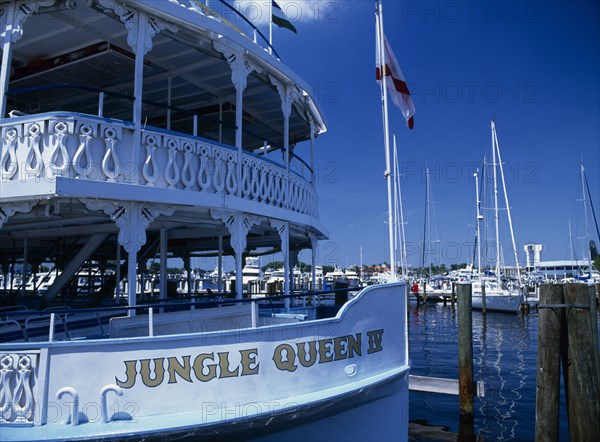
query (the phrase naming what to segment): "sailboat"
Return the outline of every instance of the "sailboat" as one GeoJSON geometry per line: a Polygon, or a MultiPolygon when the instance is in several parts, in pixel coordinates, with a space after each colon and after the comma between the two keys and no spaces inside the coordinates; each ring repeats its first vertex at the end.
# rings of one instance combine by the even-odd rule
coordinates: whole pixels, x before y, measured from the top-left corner
{"type": "MultiPolygon", "coordinates": [[[[522,282],[519,268],[517,252],[511,215],[498,140],[494,120],[491,121],[492,150],[493,191],[494,203],[494,226],[495,238],[494,242],[495,254],[495,270],[485,277],[480,271],[478,278],[473,281],[472,296],[472,303],[473,309],[480,310],[484,308],[491,311],[508,312],[515,312],[519,311],[523,298],[522,282]],[[516,281],[505,279],[501,262],[502,254],[499,235],[499,218],[498,185],[498,171],[501,178],[505,203],[514,255],[516,274],[516,281]]],[[[478,226],[482,218],[479,209],[477,222],[478,226]]]]}
{"type": "Polygon", "coordinates": [[[429,168],[426,168],[425,181],[426,192],[422,242],[421,265],[421,274],[416,291],[413,287],[413,294],[422,297],[426,294],[428,300],[436,302],[443,300],[445,296],[450,296],[452,292],[451,289],[450,278],[441,274],[433,275],[433,258],[438,254],[438,269],[442,269],[439,262],[438,248],[434,244],[440,244],[440,239],[432,240],[432,225],[435,230],[437,239],[437,226],[434,217],[433,203],[430,180],[430,173],[429,168]],[[427,276],[425,273],[426,259],[428,259],[428,271],[427,276]]]}
{"type": "Polygon", "coordinates": [[[587,259],[587,274],[583,273],[579,277],[580,280],[591,282],[596,282],[600,280],[600,276],[597,271],[594,273],[592,250],[589,231],[588,208],[588,202],[590,207],[589,208],[593,217],[596,233],[600,241],[600,228],[599,230],[595,211],[593,206],[585,169],[583,163],[581,163],[580,167],[582,186],[582,201],[584,210],[585,230],[586,251],[584,259],[587,259]]]}

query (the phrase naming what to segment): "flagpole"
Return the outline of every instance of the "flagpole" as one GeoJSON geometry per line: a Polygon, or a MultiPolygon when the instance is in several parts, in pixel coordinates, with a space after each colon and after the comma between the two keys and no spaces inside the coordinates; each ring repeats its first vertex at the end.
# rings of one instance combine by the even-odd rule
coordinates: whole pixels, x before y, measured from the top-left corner
{"type": "Polygon", "coordinates": [[[384,141],[386,168],[384,175],[387,181],[388,203],[388,230],[389,236],[390,264],[391,270],[389,282],[396,282],[396,275],[393,240],[393,226],[392,199],[392,191],[390,167],[390,154],[389,131],[388,116],[387,93],[387,88],[385,84],[385,77],[387,73],[385,51],[385,42],[383,28],[383,22],[382,5],[381,0],[377,0],[377,11],[378,31],[377,36],[379,43],[378,47],[380,52],[380,69],[382,96],[382,107],[384,134],[384,141]]]}
{"type": "Polygon", "coordinates": [[[272,54],[272,46],[273,22],[273,0],[269,3],[269,53],[272,54]]]}
{"type": "Polygon", "coordinates": [[[393,219],[394,227],[393,231],[394,239],[393,237],[394,247],[394,260],[397,262],[402,274],[402,268],[403,268],[401,256],[399,257],[398,248],[399,250],[399,233],[398,214],[399,210],[398,205],[398,187],[397,183],[398,165],[397,161],[396,138],[396,134],[394,130],[392,137],[393,153],[392,163],[393,191],[392,203],[393,205],[393,219]]]}

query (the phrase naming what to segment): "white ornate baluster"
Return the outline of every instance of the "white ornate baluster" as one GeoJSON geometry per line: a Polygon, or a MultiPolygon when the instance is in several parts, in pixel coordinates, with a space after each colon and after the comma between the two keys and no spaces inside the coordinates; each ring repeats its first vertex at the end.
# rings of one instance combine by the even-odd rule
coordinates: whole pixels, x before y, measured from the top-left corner
{"type": "Polygon", "coordinates": [[[15,422],[30,422],[33,414],[34,407],[33,394],[31,387],[30,380],[33,371],[30,357],[26,355],[22,355],[19,359],[18,364],[18,369],[16,373],[16,384],[13,399],[13,409],[16,415],[15,422]]]}
{"type": "Polygon", "coordinates": [[[42,155],[40,149],[40,140],[41,138],[40,133],[41,131],[39,125],[34,123],[30,125],[27,131],[28,133],[28,148],[27,157],[25,163],[25,172],[26,176],[32,175],[38,179],[41,175],[43,164],[42,155]]]}
{"type": "Polygon", "coordinates": [[[196,181],[196,173],[192,162],[193,156],[193,145],[189,142],[184,142],[183,146],[184,156],[184,163],[181,174],[181,180],[185,186],[185,190],[190,190],[195,185],[196,181]]]}
{"type": "Polygon", "coordinates": [[[243,198],[247,198],[251,191],[250,174],[250,168],[248,162],[248,158],[243,158],[241,183],[242,189],[241,189],[243,198]]]}
{"type": "Polygon", "coordinates": [[[108,126],[104,131],[105,146],[106,150],[102,162],[102,170],[109,182],[115,182],[120,173],[120,164],[116,150],[116,145],[118,137],[118,133],[116,129],[108,126]],[[112,167],[110,166],[112,161],[112,167]]]}
{"type": "Polygon", "coordinates": [[[166,141],[166,144],[168,148],[168,161],[165,170],[165,179],[169,185],[170,188],[176,188],[176,187],[180,180],[181,175],[177,163],[177,152],[178,144],[175,139],[171,138],[166,141]]]}
{"type": "Polygon", "coordinates": [[[55,134],[51,137],[50,146],[51,144],[50,151],[49,161],[46,167],[47,175],[52,178],[56,176],[65,176],[70,164],[70,158],[65,143],[69,128],[68,124],[61,122],[57,122],[51,131],[55,134]]]}
{"type": "Polygon", "coordinates": [[[304,213],[309,214],[307,215],[312,215],[312,209],[313,197],[312,193],[310,189],[306,189],[306,197],[305,202],[304,213]]]}
{"type": "Polygon", "coordinates": [[[271,168],[269,168],[268,173],[268,200],[269,204],[271,204],[275,205],[277,196],[276,181],[275,171],[271,168]]]}
{"type": "Polygon", "coordinates": [[[12,377],[14,371],[13,366],[13,359],[11,355],[5,354],[0,360],[0,422],[6,422],[11,420],[12,416],[12,409],[13,397],[10,385],[12,377]]]}
{"type": "Polygon", "coordinates": [[[297,180],[298,179],[293,179],[291,184],[292,190],[291,188],[291,193],[290,198],[289,207],[293,210],[299,211],[299,184],[297,180]]]}
{"type": "Polygon", "coordinates": [[[80,141],[79,146],[74,156],[73,163],[74,169],[78,175],[77,178],[83,177],[88,178],[92,173],[94,168],[93,165],[90,144],[94,137],[97,136],[97,130],[88,124],[83,124],[79,129],[79,139],[80,141]]]}
{"type": "Polygon", "coordinates": [[[277,171],[275,174],[276,204],[279,205],[285,204],[285,193],[286,187],[285,180],[280,171],[277,171]]]}
{"type": "Polygon", "coordinates": [[[8,129],[4,137],[5,141],[2,150],[2,154],[0,158],[0,173],[2,180],[9,180],[14,176],[18,169],[18,164],[16,156],[16,146],[18,138],[18,132],[15,127],[8,129]]]}
{"type": "Polygon", "coordinates": [[[224,173],[223,169],[224,167],[224,163],[222,158],[222,154],[220,150],[215,150],[213,160],[214,158],[214,170],[212,179],[214,188],[216,192],[223,192],[225,186],[224,173]]]}
{"type": "Polygon", "coordinates": [[[260,164],[258,172],[259,174],[259,185],[260,193],[259,197],[261,202],[264,202],[268,200],[268,186],[267,181],[268,169],[265,164],[260,164]]]}
{"type": "Polygon", "coordinates": [[[256,161],[253,161],[251,166],[251,193],[253,199],[258,200],[260,195],[259,174],[259,166],[256,161]]]}
{"type": "Polygon", "coordinates": [[[228,194],[235,195],[237,191],[238,186],[237,179],[237,170],[236,157],[232,154],[227,154],[227,174],[225,182],[225,186],[228,194]]]}
{"type": "Polygon", "coordinates": [[[210,151],[207,146],[200,146],[200,154],[199,159],[200,163],[198,175],[198,182],[201,190],[205,191],[209,191],[212,186],[211,174],[209,172],[211,169],[214,170],[214,163],[212,161],[209,157],[210,151]],[[211,163],[213,166],[212,168],[210,167],[211,163]]]}
{"type": "Polygon", "coordinates": [[[146,148],[146,152],[147,156],[142,169],[142,173],[147,182],[147,186],[148,185],[152,187],[158,178],[157,163],[156,165],[155,152],[157,147],[159,143],[159,140],[156,135],[152,134],[147,136],[145,140],[146,148]]]}
{"type": "Polygon", "coordinates": [[[295,182],[292,178],[291,180],[290,178],[288,186],[288,191],[286,203],[286,207],[290,209],[290,210],[294,210],[296,209],[295,204],[295,191],[296,187],[295,182]]]}
{"type": "Polygon", "coordinates": [[[304,192],[304,213],[306,213],[308,214],[310,208],[310,204],[312,197],[312,195],[309,187],[307,185],[304,192]]]}
{"type": "Polygon", "coordinates": [[[296,209],[295,204],[295,195],[296,185],[295,181],[292,177],[292,175],[290,172],[289,179],[288,190],[287,194],[286,205],[290,210],[294,210],[296,209]]]}
{"type": "Polygon", "coordinates": [[[299,186],[298,196],[297,203],[298,207],[298,211],[302,213],[305,213],[306,194],[306,190],[303,186],[299,186]]]}

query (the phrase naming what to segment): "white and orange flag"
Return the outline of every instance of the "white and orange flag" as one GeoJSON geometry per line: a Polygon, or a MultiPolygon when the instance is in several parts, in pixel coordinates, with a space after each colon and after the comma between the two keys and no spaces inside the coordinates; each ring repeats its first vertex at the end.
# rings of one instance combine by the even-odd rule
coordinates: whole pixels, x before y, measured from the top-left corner
{"type": "Polygon", "coordinates": [[[415,108],[408,87],[396,58],[390,47],[386,37],[383,34],[384,44],[384,59],[382,64],[381,56],[382,54],[381,48],[379,24],[377,22],[377,40],[376,73],[376,78],[379,84],[382,78],[382,72],[385,79],[385,85],[395,105],[400,109],[406,120],[408,126],[411,130],[414,125],[414,120],[415,108]]]}

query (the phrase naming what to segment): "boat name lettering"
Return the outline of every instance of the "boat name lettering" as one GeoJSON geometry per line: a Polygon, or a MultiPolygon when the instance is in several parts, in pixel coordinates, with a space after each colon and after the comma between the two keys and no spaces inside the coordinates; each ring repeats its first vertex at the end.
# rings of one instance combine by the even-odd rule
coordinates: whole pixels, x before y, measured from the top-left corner
{"type": "Polygon", "coordinates": [[[155,387],[160,385],[165,381],[170,384],[178,382],[180,378],[188,382],[193,382],[192,375],[200,382],[207,382],[217,378],[219,379],[259,374],[258,348],[239,350],[239,356],[236,363],[230,364],[230,352],[208,353],[198,354],[192,361],[191,355],[186,355],[180,358],[174,357],[134,360],[124,361],[125,367],[125,380],[123,381],[115,376],[116,384],[122,388],[128,389],[134,386],[138,377],[146,387],[155,387]]]}
{"type": "MultiPolygon", "coordinates": [[[[238,377],[259,374],[258,347],[231,352],[203,353],[194,356],[190,355],[165,357],[124,361],[125,371],[123,377],[115,376],[115,382],[120,388],[129,389],[140,383],[147,387],[154,388],[164,383],[173,384],[183,381],[191,383],[195,381],[206,382],[216,379],[238,377]]],[[[317,364],[321,364],[363,356],[362,333],[357,334],[314,340],[279,344],[273,352],[272,359],[277,369],[281,371],[295,372],[300,366],[307,368],[317,364]]],[[[366,332],[367,355],[382,351],[383,329],[366,332]]]]}
{"type": "MultiPolygon", "coordinates": [[[[355,357],[355,355],[362,356],[362,333],[357,334],[317,340],[299,342],[294,344],[284,343],[277,346],[274,351],[273,360],[277,368],[282,371],[295,372],[299,365],[305,367],[310,367],[316,363],[321,364],[346,359],[350,359],[355,357]]],[[[384,329],[380,329],[367,332],[368,340],[368,345],[367,354],[375,353],[383,350],[382,343],[384,329]]]]}

